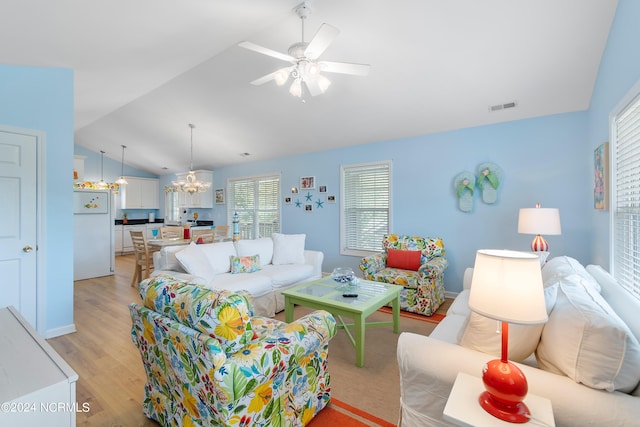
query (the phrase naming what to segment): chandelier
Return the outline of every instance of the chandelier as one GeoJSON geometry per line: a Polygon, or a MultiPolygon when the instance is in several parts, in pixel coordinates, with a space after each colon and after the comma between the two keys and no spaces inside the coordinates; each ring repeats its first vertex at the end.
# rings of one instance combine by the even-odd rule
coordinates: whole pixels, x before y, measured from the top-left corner
{"type": "Polygon", "coordinates": [[[193,169],[193,130],[196,126],[193,124],[189,124],[191,131],[191,137],[190,168],[188,173],[185,179],[181,179],[177,181],[172,182],[173,187],[179,192],[182,192],[191,194],[205,192],[211,187],[211,183],[200,181],[199,182],[193,169]]]}

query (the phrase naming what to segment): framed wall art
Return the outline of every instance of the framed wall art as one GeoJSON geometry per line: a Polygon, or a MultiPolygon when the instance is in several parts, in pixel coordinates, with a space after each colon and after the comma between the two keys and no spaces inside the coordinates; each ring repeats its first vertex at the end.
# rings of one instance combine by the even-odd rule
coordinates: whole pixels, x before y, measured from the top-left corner
{"type": "Polygon", "coordinates": [[[224,190],[223,188],[217,188],[219,189],[215,189],[215,203],[218,204],[223,204],[225,203],[225,199],[224,190]]]}
{"type": "Polygon", "coordinates": [[[607,210],[609,202],[609,169],[608,165],[609,153],[609,143],[605,142],[594,150],[594,208],[597,210],[607,210]]]}
{"type": "Polygon", "coordinates": [[[300,189],[303,190],[315,189],[315,177],[313,176],[306,176],[300,178],[300,189]]]}

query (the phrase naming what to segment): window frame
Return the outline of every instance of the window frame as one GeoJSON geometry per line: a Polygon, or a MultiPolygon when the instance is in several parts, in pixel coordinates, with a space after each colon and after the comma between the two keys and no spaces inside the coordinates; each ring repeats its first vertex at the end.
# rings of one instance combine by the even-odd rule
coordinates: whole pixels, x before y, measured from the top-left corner
{"type": "Polygon", "coordinates": [[[238,212],[241,218],[250,209],[238,209],[236,205],[236,195],[234,189],[234,184],[242,182],[253,183],[255,189],[260,181],[274,179],[278,181],[274,188],[278,189],[275,198],[278,207],[274,210],[259,210],[260,193],[255,191],[252,212],[253,236],[247,234],[241,226],[240,231],[240,239],[253,239],[272,236],[264,236],[260,234],[260,223],[259,218],[261,212],[275,212],[277,219],[277,225],[276,230],[272,230],[271,233],[280,232],[281,228],[282,209],[281,190],[282,181],[280,173],[272,173],[250,176],[228,178],[226,187],[227,217],[227,224],[231,229],[231,233],[233,233],[233,219],[234,213],[238,212]]]}
{"type": "Polygon", "coordinates": [[[361,248],[348,248],[347,239],[348,233],[346,215],[347,188],[345,181],[345,173],[349,170],[355,170],[359,169],[364,171],[373,167],[386,167],[388,174],[388,197],[387,220],[386,229],[382,234],[389,234],[391,230],[393,205],[392,204],[392,160],[381,160],[372,162],[342,165],[340,167],[340,186],[341,190],[340,205],[340,254],[343,255],[363,257],[377,253],[382,252],[382,235],[380,236],[378,248],[370,250],[361,248]]]}
{"type": "MultiPolygon", "coordinates": [[[[631,269],[632,278],[628,278],[629,271],[625,271],[620,267],[617,247],[615,242],[619,241],[617,231],[617,224],[619,200],[618,187],[618,171],[619,141],[617,133],[617,119],[625,114],[630,107],[635,106],[640,109],[640,81],[638,81],[611,112],[609,116],[610,148],[609,162],[610,174],[610,197],[609,228],[610,232],[609,241],[609,256],[610,272],[623,289],[627,290],[632,297],[640,300],[640,271],[637,266],[640,266],[640,253],[632,259],[633,266],[631,269]]],[[[631,187],[640,193],[640,180],[637,186],[631,187]]],[[[640,120],[639,118],[637,124],[640,129],[640,120]]],[[[633,201],[640,200],[640,197],[636,197],[633,201]]],[[[631,251],[639,252],[636,249],[631,251]]],[[[636,143],[634,140],[634,148],[636,143]]],[[[638,242],[636,246],[640,245],[638,242]]]]}

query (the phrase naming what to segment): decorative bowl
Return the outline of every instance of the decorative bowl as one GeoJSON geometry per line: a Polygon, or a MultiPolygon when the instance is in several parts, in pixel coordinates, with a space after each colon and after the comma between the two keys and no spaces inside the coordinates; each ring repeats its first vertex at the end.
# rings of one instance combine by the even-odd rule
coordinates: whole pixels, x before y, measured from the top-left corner
{"type": "Polygon", "coordinates": [[[332,279],[337,282],[342,283],[350,283],[355,279],[355,275],[354,271],[350,268],[345,268],[339,267],[334,269],[331,275],[332,279]]]}

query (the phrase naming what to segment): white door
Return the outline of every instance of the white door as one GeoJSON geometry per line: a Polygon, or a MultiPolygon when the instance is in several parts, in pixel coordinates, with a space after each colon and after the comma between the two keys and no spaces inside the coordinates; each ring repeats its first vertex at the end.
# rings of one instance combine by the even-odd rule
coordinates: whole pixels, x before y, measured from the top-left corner
{"type": "Polygon", "coordinates": [[[3,128],[0,132],[0,276],[2,280],[2,290],[0,294],[0,307],[12,305],[36,328],[37,310],[37,257],[36,253],[37,237],[37,156],[38,136],[9,131],[3,128]]]}

